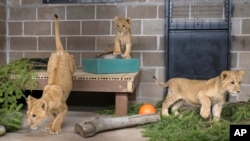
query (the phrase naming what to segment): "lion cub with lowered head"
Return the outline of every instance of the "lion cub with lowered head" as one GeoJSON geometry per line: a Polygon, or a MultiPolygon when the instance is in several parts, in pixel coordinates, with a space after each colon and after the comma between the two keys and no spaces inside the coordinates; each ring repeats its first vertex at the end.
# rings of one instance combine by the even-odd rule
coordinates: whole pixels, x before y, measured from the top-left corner
{"type": "Polygon", "coordinates": [[[124,54],[122,54],[122,57],[127,59],[131,58],[130,54],[132,46],[131,32],[130,27],[131,21],[130,17],[129,17],[122,19],[118,17],[115,17],[115,22],[117,29],[117,31],[114,44],[113,50],[113,54],[116,55],[120,55],[122,51],[122,50],[126,49],[125,50],[124,54]]]}
{"type": "Polygon", "coordinates": [[[56,19],[55,20],[55,32],[56,48],[56,52],[51,54],[49,59],[47,71],[48,73],[48,84],[44,88],[42,96],[39,100],[31,96],[28,96],[27,101],[28,106],[27,115],[27,120],[28,126],[32,129],[36,129],[43,121],[49,117],[50,122],[46,125],[46,129],[48,129],[50,134],[57,134],[61,133],[61,126],[64,120],[66,114],[68,110],[66,103],[66,101],[72,89],[72,76],[76,69],[75,61],[73,56],[64,50],[60,39],[59,30],[59,23],[57,15],[55,15],[56,19]]]}
{"type": "Polygon", "coordinates": [[[240,70],[238,71],[224,71],[217,77],[207,80],[192,80],[184,78],[173,78],[169,80],[169,81],[165,83],[161,83],[154,77],[155,81],[162,87],[168,87],[168,92],[165,100],[162,105],[162,115],[165,116],[169,115],[168,109],[172,106],[172,110],[174,114],[178,114],[178,109],[184,102],[184,101],[190,104],[200,105],[201,107],[200,111],[200,115],[205,119],[209,117],[211,112],[211,105],[212,107],[212,115],[215,121],[219,121],[223,105],[225,103],[227,92],[235,94],[239,93],[241,88],[240,83],[245,72],[240,70]]]}

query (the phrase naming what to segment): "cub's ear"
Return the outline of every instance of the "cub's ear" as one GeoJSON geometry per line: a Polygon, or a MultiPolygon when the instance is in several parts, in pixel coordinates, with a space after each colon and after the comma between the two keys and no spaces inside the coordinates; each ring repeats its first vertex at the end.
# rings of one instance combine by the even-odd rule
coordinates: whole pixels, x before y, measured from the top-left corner
{"type": "Polygon", "coordinates": [[[243,74],[244,76],[245,71],[241,70],[239,70],[235,72],[239,80],[242,80],[243,74]]]}
{"type": "Polygon", "coordinates": [[[40,104],[41,109],[45,111],[49,110],[48,109],[47,103],[45,101],[41,101],[40,104]]]}
{"type": "Polygon", "coordinates": [[[28,105],[31,105],[36,99],[37,101],[37,99],[29,95],[30,96],[28,96],[26,101],[28,105]]]}
{"type": "Polygon", "coordinates": [[[126,20],[128,23],[129,24],[131,24],[131,18],[129,17],[127,17],[126,20]]]}
{"type": "Polygon", "coordinates": [[[224,80],[230,75],[230,71],[223,71],[220,76],[221,81],[222,80],[224,80]]]}
{"type": "Polygon", "coordinates": [[[114,19],[115,23],[117,23],[119,19],[120,18],[116,16],[114,19]]]}

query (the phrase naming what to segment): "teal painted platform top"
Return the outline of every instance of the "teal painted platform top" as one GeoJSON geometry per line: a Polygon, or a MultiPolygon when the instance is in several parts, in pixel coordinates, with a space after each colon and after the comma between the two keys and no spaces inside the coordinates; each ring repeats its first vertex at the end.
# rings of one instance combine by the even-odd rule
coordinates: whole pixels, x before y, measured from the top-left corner
{"type": "Polygon", "coordinates": [[[83,69],[83,71],[91,73],[104,74],[121,73],[129,73],[138,72],[139,70],[140,62],[139,64],[139,59],[135,59],[131,58],[133,59],[83,59],[82,63],[83,69]]]}

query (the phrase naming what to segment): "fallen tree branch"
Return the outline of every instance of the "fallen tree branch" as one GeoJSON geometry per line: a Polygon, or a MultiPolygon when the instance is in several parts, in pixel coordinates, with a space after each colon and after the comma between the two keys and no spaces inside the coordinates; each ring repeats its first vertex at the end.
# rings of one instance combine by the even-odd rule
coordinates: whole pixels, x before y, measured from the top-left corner
{"type": "Polygon", "coordinates": [[[83,121],[79,123],[75,124],[75,133],[79,134],[83,137],[90,137],[95,135],[96,133],[109,130],[124,128],[128,127],[132,127],[140,125],[142,125],[159,121],[160,119],[160,115],[156,114],[151,114],[147,115],[139,115],[129,116],[110,118],[98,118],[98,117],[91,121],[83,121]]]}

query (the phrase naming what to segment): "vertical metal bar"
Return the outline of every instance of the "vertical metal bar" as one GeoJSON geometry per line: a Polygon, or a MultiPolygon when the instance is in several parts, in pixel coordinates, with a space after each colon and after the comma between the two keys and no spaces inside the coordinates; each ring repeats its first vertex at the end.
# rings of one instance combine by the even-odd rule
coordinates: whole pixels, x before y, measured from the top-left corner
{"type": "Polygon", "coordinates": [[[169,62],[168,64],[169,57],[168,52],[169,54],[169,33],[170,23],[170,19],[172,16],[170,14],[171,9],[170,6],[171,0],[166,0],[165,3],[165,68],[166,66],[165,70],[166,72],[165,77],[165,81],[167,81],[169,77],[169,62]]]}
{"type": "Polygon", "coordinates": [[[224,0],[227,1],[228,8],[226,9],[228,9],[227,16],[228,22],[227,20],[228,28],[228,56],[227,61],[228,59],[227,69],[229,69],[230,68],[231,60],[230,47],[231,49],[231,17],[232,9],[231,0],[224,0]]]}

